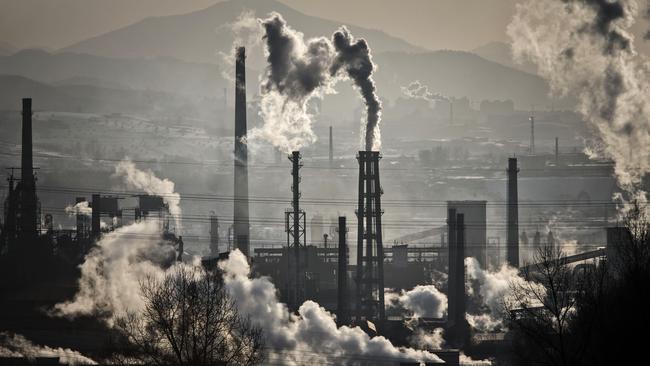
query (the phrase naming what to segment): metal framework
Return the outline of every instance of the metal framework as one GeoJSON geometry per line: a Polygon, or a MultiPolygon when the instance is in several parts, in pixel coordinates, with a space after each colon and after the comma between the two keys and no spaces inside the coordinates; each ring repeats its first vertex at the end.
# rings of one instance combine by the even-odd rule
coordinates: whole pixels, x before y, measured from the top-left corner
{"type": "Polygon", "coordinates": [[[375,151],[360,151],[358,156],[359,166],[359,187],[357,216],[358,220],[357,262],[356,277],[356,317],[358,322],[365,320],[382,323],[385,319],[383,263],[384,258],[381,219],[383,212],[381,208],[381,200],[382,190],[380,185],[379,170],[380,153],[375,151]]]}
{"type": "Polygon", "coordinates": [[[306,247],[306,216],[304,210],[299,208],[300,191],[299,187],[300,181],[300,176],[299,171],[302,166],[300,152],[295,151],[288,157],[292,164],[292,178],[293,176],[292,191],[293,195],[292,202],[292,209],[285,211],[285,224],[287,235],[287,256],[288,260],[287,283],[287,293],[289,302],[292,308],[297,308],[305,298],[305,263],[301,263],[301,255],[306,247]],[[292,250],[294,256],[290,255],[292,250]]]}

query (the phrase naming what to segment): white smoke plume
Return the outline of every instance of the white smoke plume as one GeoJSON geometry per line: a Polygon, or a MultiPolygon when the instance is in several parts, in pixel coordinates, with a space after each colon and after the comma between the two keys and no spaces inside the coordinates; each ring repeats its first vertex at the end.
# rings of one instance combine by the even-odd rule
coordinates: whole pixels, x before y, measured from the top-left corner
{"type": "Polygon", "coordinates": [[[98,363],[76,351],[70,349],[56,348],[51,348],[47,346],[39,346],[34,344],[23,336],[18,334],[13,334],[6,332],[0,332],[0,358],[7,357],[18,357],[30,359],[32,360],[39,357],[58,357],[61,364],[72,365],[95,365],[98,363]]]}
{"type": "MultiPolygon", "coordinates": [[[[485,331],[494,330],[500,328],[503,324],[505,306],[511,307],[517,300],[513,298],[512,289],[517,288],[535,286],[540,294],[546,292],[542,284],[530,283],[520,276],[518,269],[504,265],[497,272],[492,272],[481,268],[479,263],[475,258],[469,257],[465,259],[465,264],[470,285],[470,295],[479,298],[481,303],[487,307],[490,312],[483,314],[467,314],[466,318],[470,324],[480,330],[485,331]],[[478,288],[477,293],[472,290],[472,284],[476,284],[478,288]]],[[[532,304],[536,304],[538,299],[523,299],[532,304]]]]}
{"type": "Polygon", "coordinates": [[[469,366],[489,366],[493,365],[493,362],[489,360],[475,360],[461,352],[460,351],[459,359],[459,363],[460,365],[469,366]]]}
{"type": "Polygon", "coordinates": [[[76,203],[75,205],[70,205],[66,206],[65,211],[67,215],[71,216],[82,215],[90,217],[92,214],[92,209],[89,205],[89,202],[85,201],[81,201],[83,202],[76,203]]]}
{"type": "Polygon", "coordinates": [[[332,82],[327,70],[335,53],[330,42],[324,37],[306,40],[303,34],[289,27],[280,14],[272,13],[268,18],[260,21],[264,32],[265,50],[268,66],[263,78],[261,88],[262,96],[260,113],[265,123],[262,127],[251,131],[249,140],[261,137],[287,153],[297,150],[314,142],[316,137],[312,129],[312,116],[308,109],[310,101],[316,97],[322,97],[325,92],[334,92],[331,88],[332,82]]]}
{"type": "Polygon", "coordinates": [[[172,243],[164,241],[160,234],[160,224],[155,220],[147,220],[118,228],[112,232],[105,234],[102,238],[86,257],[81,267],[81,277],[79,281],[79,290],[72,300],[55,305],[52,314],[72,318],[82,315],[98,315],[106,318],[108,324],[112,325],[115,318],[123,315],[128,310],[136,311],[142,308],[144,303],[140,295],[139,281],[149,275],[161,277],[164,273],[163,266],[174,261],[176,251],[172,243]]]}
{"type": "Polygon", "coordinates": [[[428,86],[422,83],[418,80],[415,80],[407,86],[402,86],[401,89],[402,93],[409,98],[414,99],[419,99],[431,102],[434,101],[448,100],[448,98],[440,94],[431,92],[428,87],[428,86]]]}
{"type": "Polygon", "coordinates": [[[444,330],[441,328],[436,328],[433,332],[429,332],[421,328],[417,328],[413,334],[409,339],[410,344],[421,349],[432,350],[442,350],[445,344],[444,335],[444,330]]]}
{"type": "Polygon", "coordinates": [[[228,80],[234,83],[236,51],[238,47],[245,47],[248,51],[260,45],[262,37],[262,30],[253,10],[245,10],[232,22],[221,25],[217,28],[217,32],[228,32],[232,34],[233,38],[233,44],[228,52],[219,51],[218,53],[221,59],[221,73],[225,80],[228,80]]]}
{"type": "Polygon", "coordinates": [[[391,365],[401,361],[442,362],[434,353],[408,348],[396,347],[382,336],[370,337],[358,327],[352,328],[345,326],[338,328],[332,315],[313,301],[307,301],[301,305],[296,316],[290,313],[285,304],[279,302],[276,296],[276,287],[266,278],[250,278],[250,268],[243,254],[237,250],[230,253],[229,259],[218,264],[225,273],[225,284],[236,302],[241,313],[250,316],[252,322],[263,329],[267,346],[272,350],[269,355],[269,363],[278,363],[290,365],[301,365],[310,363],[319,364],[329,363],[342,365],[355,364],[380,365],[384,364],[391,365]]]}
{"type": "Polygon", "coordinates": [[[175,192],[175,183],[167,179],[159,179],[150,169],[144,170],[138,169],[133,162],[127,159],[118,163],[115,168],[115,176],[122,178],[125,185],[131,190],[142,190],[148,194],[161,196],[164,202],[168,205],[170,213],[175,221],[176,232],[181,233],[181,211],[180,202],[181,198],[179,193],[175,192]]]}
{"type": "Polygon", "coordinates": [[[411,312],[414,318],[443,318],[447,311],[447,296],[441,292],[433,285],[419,285],[408,291],[402,290],[400,293],[392,292],[385,292],[385,302],[387,307],[401,307],[411,312]]]}
{"type": "Polygon", "coordinates": [[[334,85],[340,80],[351,79],[355,86],[359,90],[366,105],[366,119],[362,124],[362,145],[368,150],[378,150],[381,144],[380,139],[379,124],[381,116],[381,104],[375,92],[376,88],[372,75],[375,69],[367,43],[362,39],[355,41],[346,28],[342,27],[332,36],[332,40],[322,37],[305,40],[303,34],[289,27],[280,14],[272,12],[267,19],[260,20],[264,32],[265,50],[268,66],[263,77],[261,88],[262,96],[260,113],[265,125],[250,132],[249,139],[262,138],[287,153],[301,148],[315,142],[316,138],[312,128],[312,115],[309,110],[310,100],[335,92],[334,85]]]}
{"type": "Polygon", "coordinates": [[[548,80],[554,94],[576,96],[579,101],[577,109],[597,133],[599,141],[597,148],[591,151],[602,157],[611,158],[615,163],[615,173],[620,186],[634,198],[646,196],[640,186],[643,178],[650,169],[650,103],[647,97],[650,90],[650,65],[634,50],[634,39],[629,30],[634,23],[639,8],[636,0],[561,0],[539,1],[529,0],[516,6],[516,12],[506,31],[512,41],[513,55],[520,61],[532,61],[537,67],[539,75],[548,80]]]}

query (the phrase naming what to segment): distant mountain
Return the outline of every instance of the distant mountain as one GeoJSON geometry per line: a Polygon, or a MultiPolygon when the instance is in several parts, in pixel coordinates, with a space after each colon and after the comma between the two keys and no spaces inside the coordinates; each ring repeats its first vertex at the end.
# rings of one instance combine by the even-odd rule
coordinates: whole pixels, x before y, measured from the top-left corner
{"type": "Polygon", "coordinates": [[[222,76],[218,66],[214,65],[189,63],[168,58],[144,59],[114,59],[84,54],[63,53],[53,54],[37,50],[25,50],[9,56],[0,57],[0,74],[19,75],[46,83],[89,85],[105,87],[161,91],[206,96],[223,94],[223,89],[228,85],[222,76]]]}
{"type": "Polygon", "coordinates": [[[33,98],[35,110],[108,114],[113,113],[131,114],[163,118],[172,118],[178,121],[188,118],[209,118],[213,121],[224,122],[213,117],[219,114],[216,109],[222,104],[217,103],[215,99],[193,99],[170,93],[142,90],[122,90],[86,85],[52,85],[32,80],[21,76],[11,75],[0,75],[0,110],[15,110],[19,108],[21,98],[28,97],[33,98]]]}
{"type": "Polygon", "coordinates": [[[0,41],[0,56],[5,56],[10,55],[17,51],[17,49],[12,45],[6,42],[4,42],[0,41]]]}
{"type": "MultiPolygon", "coordinates": [[[[0,57],[0,74],[18,75],[49,84],[62,85],[92,86],[100,88],[149,91],[156,91],[189,96],[199,99],[206,97],[222,98],[224,89],[232,96],[233,82],[223,78],[218,65],[192,63],[170,59],[117,59],[81,54],[66,53],[52,54],[41,51],[19,51],[11,56],[0,57]]],[[[466,96],[474,101],[502,99],[512,99],[519,109],[528,109],[532,103],[539,106],[552,104],[547,98],[548,88],[546,82],[539,77],[486,60],[472,53],[456,51],[435,51],[423,53],[386,52],[374,54],[374,59],[378,66],[376,77],[380,97],[385,100],[394,100],[402,95],[401,88],[418,79],[434,92],[456,97],[466,96]]],[[[354,90],[342,84],[337,95],[327,95],[323,101],[323,110],[333,117],[340,116],[360,106],[360,101],[354,90]]],[[[253,96],[258,90],[259,71],[249,68],[247,78],[249,96],[253,96]]],[[[554,101],[556,108],[571,106],[570,101],[554,101]]],[[[4,84],[0,89],[8,88],[4,84]]]]}
{"type": "Polygon", "coordinates": [[[491,42],[470,51],[486,59],[515,69],[533,74],[537,74],[536,66],[529,62],[525,62],[522,64],[515,62],[512,55],[511,47],[509,44],[502,42],[491,42]]]}
{"type": "MultiPolygon", "coordinates": [[[[208,8],[187,14],[148,18],[126,27],[91,38],[72,45],[61,50],[65,52],[84,53],[108,57],[129,58],[172,57],[181,60],[203,63],[217,63],[222,62],[217,52],[228,52],[232,46],[233,40],[232,32],[223,26],[232,22],[245,10],[251,10],[260,18],[273,11],[281,13],[292,27],[302,32],[308,37],[319,36],[329,36],[340,27],[340,23],[303,14],[275,0],[231,0],[218,3],[208,8]]],[[[353,26],[348,27],[355,37],[365,37],[375,52],[393,51],[418,52],[423,50],[404,41],[380,31],[353,26]]],[[[251,64],[259,69],[259,65],[251,64]]]]}
{"type": "MultiPolygon", "coordinates": [[[[457,51],[435,51],[433,52],[406,55],[402,53],[392,52],[376,55],[375,59],[379,67],[376,78],[380,95],[385,98],[393,99],[401,95],[400,86],[405,86],[416,79],[429,87],[430,91],[453,97],[467,97],[474,101],[489,100],[512,100],[518,109],[528,109],[532,103],[539,106],[552,104],[548,97],[549,89],[548,85],[544,80],[537,76],[507,67],[498,63],[486,60],[472,53],[457,51]]],[[[566,99],[562,101],[553,101],[556,108],[570,107],[574,103],[570,100],[566,99]]]]}

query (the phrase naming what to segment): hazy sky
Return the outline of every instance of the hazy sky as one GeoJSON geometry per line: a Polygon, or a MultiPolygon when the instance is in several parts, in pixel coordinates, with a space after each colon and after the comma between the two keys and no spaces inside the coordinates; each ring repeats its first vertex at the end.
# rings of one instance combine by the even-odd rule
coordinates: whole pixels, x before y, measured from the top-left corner
{"type": "MultiPolygon", "coordinates": [[[[308,14],[371,28],[380,29],[420,46],[435,49],[441,48],[470,49],[493,40],[505,40],[504,29],[513,11],[515,0],[280,0],[288,5],[308,14]]],[[[220,0],[0,0],[0,40],[21,48],[38,46],[57,49],[87,38],[130,24],[146,17],[182,13],[200,9],[220,0]]]]}
{"type": "MultiPolygon", "coordinates": [[[[507,41],[505,30],[518,0],[279,0],[305,13],[346,23],[382,30],[420,46],[431,49],[447,48],[451,49],[468,50],[492,41],[507,41]]],[[[0,0],[0,42],[6,42],[21,48],[38,46],[57,49],[79,41],[135,22],[146,17],[183,13],[204,8],[221,0],[0,0]]],[[[640,35],[644,32],[647,20],[637,28],[640,35]]],[[[647,48],[649,43],[644,41],[641,48],[647,48]]]]}

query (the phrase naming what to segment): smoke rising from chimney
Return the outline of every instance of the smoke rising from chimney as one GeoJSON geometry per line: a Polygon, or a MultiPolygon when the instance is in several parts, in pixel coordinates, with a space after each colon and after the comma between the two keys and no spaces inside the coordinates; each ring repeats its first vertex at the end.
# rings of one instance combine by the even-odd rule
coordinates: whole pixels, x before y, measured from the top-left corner
{"type": "Polygon", "coordinates": [[[69,205],[65,207],[65,212],[70,216],[81,215],[90,217],[92,214],[92,209],[89,205],[89,202],[85,201],[81,201],[83,202],[79,202],[74,205],[69,205]]]}
{"type": "Polygon", "coordinates": [[[420,99],[431,102],[446,100],[449,100],[449,98],[443,95],[436,93],[431,92],[428,87],[428,86],[422,83],[418,80],[415,80],[407,86],[402,86],[401,89],[402,93],[407,97],[413,99],[420,99]]]}
{"type": "Polygon", "coordinates": [[[362,146],[368,150],[373,149],[377,150],[381,147],[379,127],[381,115],[381,104],[375,92],[376,88],[372,76],[375,69],[367,43],[363,39],[355,40],[344,26],[333,34],[332,40],[322,37],[305,40],[303,34],[289,27],[280,14],[272,12],[268,18],[260,21],[263,30],[268,66],[262,80],[261,91],[261,114],[265,124],[260,128],[252,130],[249,139],[261,138],[286,152],[297,151],[317,140],[312,128],[312,115],[309,111],[309,103],[314,97],[323,98],[325,94],[335,93],[334,85],[340,80],[351,79],[361,94],[366,105],[366,119],[362,124],[362,146]]]}
{"type": "Polygon", "coordinates": [[[554,0],[545,2],[529,1],[518,5],[513,19],[508,27],[507,32],[512,41],[513,55],[520,61],[529,60],[536,64],[539,74],[549,81],[553,94],[577,96],[579,103],[577,110],[594,128],[598,135],[599,143],[591,152],[598,156],[612,159],[615,163],[615,173],[620,186],[633,196],[645,200],[645,194],[640,187],[642,179],[650,170],[650,104],[647,97],[650,91],[650,68],[642,57],[636,53],[633,44],[634,39],[629,31],[635,20],[638,10],[637,1],[583,0],[554,0]]]}
{"type": "Polygon", "coordinates": [[[372,60],[371,51],[364,39],[355,40],[345,26],[333,34],[333,43],[337,53],[330,70],[333,77],[343,70],[353,80],[355,85],[360,92],[364,100],[366,107],[366,123],[362,125],[362,137],[365,133],[365,151],[378,151],[381,147],[381,138],[379,126],[381,119],[381,114],[382,106],[381,102],[376,94],[376,86],[374,81],[372,75],[376,67],[372,60]]]}
{"type": "Polygon", "coordinates": [[[170,213],[175,221],[176,232],[181,233],[181,218],[180,195],[174,191],[175,183],[167,179],[160,179],[150,170],[141,170],[137,168],[134,163],[127,159],[118,163],[115,168],[115,176],[122,178],[124,183],[128,189],[135,190],[142,190],[148,194],[161,196],[164,202],[168,205],[170,213]]]}
{"type": "Polygon", "coordinates": [[[419,285],[408,291],[401,291],[400,293],[390,292],[385,292],[385,301],[387,307],[402,307],[412,313],[415,319],[424,317],[431,318],[442,318],[447,312],[447,296],[441,292],[433,285],[419,285]]]}

